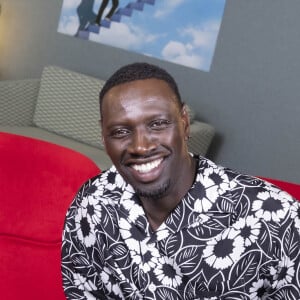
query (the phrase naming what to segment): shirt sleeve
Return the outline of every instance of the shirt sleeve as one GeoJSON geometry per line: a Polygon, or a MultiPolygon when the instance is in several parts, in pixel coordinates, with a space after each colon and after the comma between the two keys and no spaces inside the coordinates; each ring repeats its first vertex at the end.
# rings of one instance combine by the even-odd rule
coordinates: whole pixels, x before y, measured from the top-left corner
{"type": "Polygon", "coordinates": [[[285,207],[287,212],[284,218],[282,218],[278,221],[271,220],[268,224],[268,229],[271,233],[272,238],[269,253],[271,263],[268,267],[268,275],[262,279],[266,282],[269,281],[270,287],[267,299],[289,299],[293,300],[300,299],[300,253],[299,249],[300,241],[300,202],[294,199],[286,193],[282,191],[283,198],[281,200],[285,207]]]}
{"type": "MultiPolygon", "coordinates": [[[[237,274],[242,278],[246,280],[245,285],[245,291],[250,295],[250,299],[258,298],[274,300],[281,300],[285,299],[294,300],[300,299],[300,202],[295,199],[290,195],[275,185],[253,177],[238,175],[236,188],[232,190],[235,203],[235,212],[234,221],[247,220],[253,220],[247,225],[251,224],[252,228],[250,236],[244,232],[245,236],[254,238],[253,251],[250,249],[236,265],[232,269],[237,273],[231,272],[231,278],[236,278],[232,275],[237,274]],[[247,260],[251,260],[251,264],[246,264],[247,260]]],[[[249,244],[251,247],[251,240],[249,244]]]]}
{"type": "Polygon", "coordinates": [[[268,299],[300,299],[300,252],[299,248],[300,242],[300,202],[294,199],[291,201],[285,199],[289,208],[286,217],[282,219],[277,229],[273,224],[270,224],[271,231],[278,231],[278,237],[272,244],[272,258],[276,263],[270,269],[270,281],[272,288],[268,299]]]}
{"type": "MultiPolygon", "coordinates": [[[[85,220],[85,208],[81,205],[83,196],[90,185],[89,181],[79,191],[69,209],[66,216],[62,240],[61,262],[63,286],[66,298],[69,300],[98,300],[107,299],[104,294],[103,284],[101,283],[98,272],[95,269],[93,263],[89,257],[88,250],[84,242],[84,237],[88,243],[88,236],[85,236],[84,229],[88,229],[88,224],[84,224],[85,220]]],[[[92,235],[95,233],[91,232],[88,234],[92,235]]]]}

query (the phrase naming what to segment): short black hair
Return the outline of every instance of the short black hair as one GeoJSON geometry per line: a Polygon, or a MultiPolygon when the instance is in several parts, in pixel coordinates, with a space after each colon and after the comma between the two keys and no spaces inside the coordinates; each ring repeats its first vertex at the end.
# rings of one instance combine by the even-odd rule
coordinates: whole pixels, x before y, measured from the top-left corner
{"type": "Polygon", "coordinates": [[[179,106],[182,107],[184,103],[182,102],[178,87],[176,82],[174,78],[165,70],[155,65],[143,62],[136,62],[131,64],[126,65],[117,70],[105,83],[103,87],[100,92],[99,98],[100,104],[100,110],[101,112],[103,98],[108,91],[115,86],[125,83],[132,82],[132,81],[148,79],[153,79],[151,78],[162,80],[166,82],[175,94],[178,101],[179,106]]]}

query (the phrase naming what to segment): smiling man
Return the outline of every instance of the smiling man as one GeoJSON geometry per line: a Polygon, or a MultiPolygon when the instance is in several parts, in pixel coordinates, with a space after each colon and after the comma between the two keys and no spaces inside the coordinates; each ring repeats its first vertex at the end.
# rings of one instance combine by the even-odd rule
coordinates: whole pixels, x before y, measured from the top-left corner
{"type": "Polygon", "coordinates": [[[299,279],[300,205],[291,196],[267,182],[218,166],[206,158],[189,153],[187,146],[189,134],[189,117],[173,77],[164,70],[156,66],[144,63],[134,63],[117,70],[107,82],[100,93],[100,104],[102,137],[105,148],[113,163],[111,168],[85,183],[75,198],[67,214],[64,231],[62,253],[62,269],[64,290],[68,299],[224,299],[284,299],[300,299],[299,279]]]}
{"type": "Polygon", "coordinates": [[[134,189],[143,205],[147,217],[153,229],[157,229],[190,188],[194,180],[196,161],[189,155],[186,142],[189,135],[189,118],[185,107],[178,99],[176,95],[166,82],[160,79],[151,78],[146,80],[137,80],[117,85],[111,88],[103,97],[101,106],[102,116],[102,127],[103,141],[107,152],[120,174],[134,189]]]}

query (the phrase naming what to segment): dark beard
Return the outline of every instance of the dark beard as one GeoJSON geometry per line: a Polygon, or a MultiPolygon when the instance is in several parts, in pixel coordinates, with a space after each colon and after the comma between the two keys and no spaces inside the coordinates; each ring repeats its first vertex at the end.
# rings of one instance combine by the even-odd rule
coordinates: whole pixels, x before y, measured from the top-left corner
{"type": "Polygon", "coordinates": [[[149,191],[136,188],[135,189],[135,190],[137,194],[140,198],[148,198],[153,200],[160,199],[164,196],[170,185],[170,180],[167,181],[159,187],[157,189],[149,191]]]}

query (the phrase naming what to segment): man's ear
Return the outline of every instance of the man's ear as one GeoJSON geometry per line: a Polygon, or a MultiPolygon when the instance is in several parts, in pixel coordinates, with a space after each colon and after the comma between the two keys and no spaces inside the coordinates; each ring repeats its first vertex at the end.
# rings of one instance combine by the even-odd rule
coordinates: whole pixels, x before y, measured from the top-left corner
{"type": "Polygon", "coordinates": [[[106,148],[105,140],[103,136],[102,129],[103,128],[102,125],[102,119],[99,120],[99,125],[101,129],[101,141],[104,147],[105,150],[106,148]]]}
{"type": "Polygon", "coordinates": [[[184,136],[185,140],[188,140],[190,135],[190,119],[188,111],[187,106],[185,103],[182,107],[181,112],[181,116],[184,126],[184,136]]]}
{"type": "Polygon", "coordinates": [[[103,145],[105,152],[106,150],[106,143],[104,138],[102,134],[101,135],[101,141],[103,145]]]}

